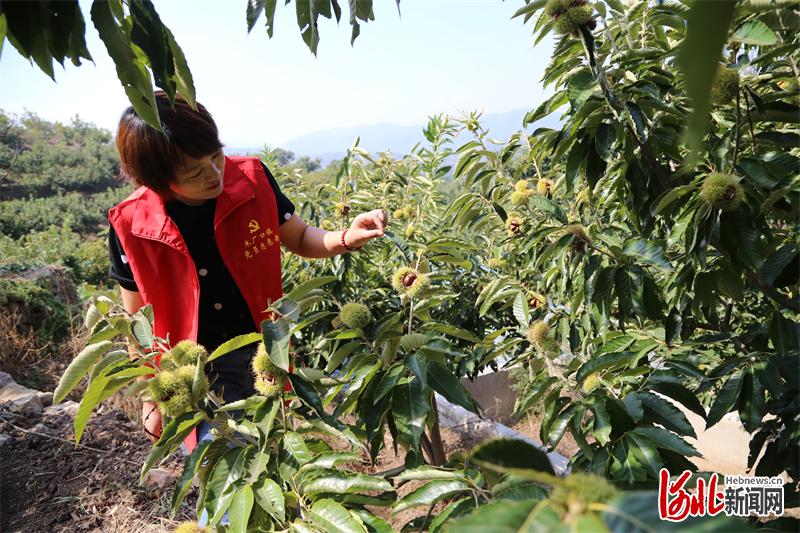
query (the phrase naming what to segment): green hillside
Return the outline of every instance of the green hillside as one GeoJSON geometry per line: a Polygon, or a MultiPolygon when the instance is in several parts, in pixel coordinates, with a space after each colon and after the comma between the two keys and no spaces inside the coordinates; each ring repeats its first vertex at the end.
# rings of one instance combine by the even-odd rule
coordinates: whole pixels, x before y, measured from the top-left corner
{"type": "Polygon", "coordinates": [[[31,113],[16,117],[0,111],[0,273],[19,273],[47,264],[61,265],[67,268],[76,283],[105,284],[107,264],[104,233],[108,209],[131,192],[131,187],[119,180],[119,162],[110,132],[75,118],[68,124],[48,122],[31,113]]]}

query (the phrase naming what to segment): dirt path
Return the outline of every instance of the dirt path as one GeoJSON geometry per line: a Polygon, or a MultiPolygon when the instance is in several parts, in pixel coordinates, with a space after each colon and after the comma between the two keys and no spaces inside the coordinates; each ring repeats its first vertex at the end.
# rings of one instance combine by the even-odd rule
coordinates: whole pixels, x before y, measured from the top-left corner
{"type": "Polygon", "coordinates": [[[689,459],[701,470],[715,472],[725,475],[747,475],[747,463],[749,452],[750,435],[746,431],[736,416],[727,415],[717,424],[707,430],[705,428],[705,421],[699,416],[682,408],[697,435],[697,439],[686,438],[687,442],[695,446],[703,457],[694,457],[689,459]]]}

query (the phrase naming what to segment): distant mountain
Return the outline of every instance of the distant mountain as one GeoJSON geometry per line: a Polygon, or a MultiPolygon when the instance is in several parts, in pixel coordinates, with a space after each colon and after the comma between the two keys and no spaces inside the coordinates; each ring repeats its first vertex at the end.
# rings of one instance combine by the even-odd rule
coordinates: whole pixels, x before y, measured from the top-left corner
{"type": "MultiPolygon", "coordinates": [[[[360,137],[360,146],[369,152],[389,151],[396,155],[409,153],[415,144],[425,140],[422,133],[423,125],[406,126],[388,123],[381,123],[370,125],[333,129],[315,132],[301,136],[282,144],[280,148],[292,151],[297,157],[308,156],[321,159],[323,166],[335,159],[342,158],[357,136],[360,137]]],[[[519,109],[503,113],[486,114],[481,117],[482,126],[488,129],[491,138],[503,141],[516,131],[522,129],[522,120],[529,109],[519,109]]],[[[560,124],[555,114],[551,115],[527,127],[528,132],[540,127],[559,128],[560,124]]],[[[258,152],[260,148],[236,148],[228,151],[237,153],[258,152]]],[[[464,133],[455,144],[466,142],[467,137],[464,133]]]]}

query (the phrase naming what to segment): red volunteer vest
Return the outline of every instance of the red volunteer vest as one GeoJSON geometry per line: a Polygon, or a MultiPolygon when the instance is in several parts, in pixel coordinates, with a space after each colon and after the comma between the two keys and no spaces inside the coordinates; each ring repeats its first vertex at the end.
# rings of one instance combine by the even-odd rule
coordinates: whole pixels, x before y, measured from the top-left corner
{"type": "MultiPolygon", "coordinates": [[[[168,216],[162,199],[150,188],[140,187],[125,200],[109,211],[109,219],[125,252],[139,291],[145,303],[153,306],[155,334],[170,341],[173,345],[184,339],[197,340],[199,285],[197,270],[177,226],[168,216]]],[[[214,235],[222,260],[242,293],[251,313],[255,331],[259,331],[260,323],[270,315],[264,311],[269,304],[282,296],[278,211],[274,193],[258,158],[226,157],[222,193],[216,199],[214,235]]],[[[184,442],[191,451],[196,445],[196,434],[194,430],[184,442]]]]}

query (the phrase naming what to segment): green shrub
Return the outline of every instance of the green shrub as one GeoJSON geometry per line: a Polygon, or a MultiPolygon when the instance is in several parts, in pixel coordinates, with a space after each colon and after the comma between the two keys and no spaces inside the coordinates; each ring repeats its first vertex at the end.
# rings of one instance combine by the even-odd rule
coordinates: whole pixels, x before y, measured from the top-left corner
{"type": "Polygon", "coordinates": [[[107,231],[88,237],[82,236],[66,227],[51,226],[45,230],[34,232],[17,239],[4,235],[0,235],[0,270],[19,273],[43,265],[61,265],[67,268],[76,283],[86,282],[94,285],[111,286],[111,281],[108,277],[108,266],[107,231]]]}
{"type": "Polygon", "coordinates": [[[32,329],[41,343],[56,342],[63,340],[69,331],[69,312],[67,304],[59,299],[55,294],[35,281],[18,277],[0,278],[0,312],[19,315],[20,321],[17,327],[25,330],[32,329]]]}
{"type": "Polygon", "coordinates": [[[86,193],[100,192],[118,184],[119,163],[110,132],[74,118],[69,125],[48,122],[31,113],[18,117],[10,116],[0,111],[0,130],[4,132],[0,139],[0,173],[7,175],[0,185],[0,199],[14,199],[47,196],[75,191],[86,193]]]}
{"type": "Polygon", "coordinates": [[[101,227],[107,225],[107,211],[126,197],[131,191],[130,185],[109,189],[93,194],[73,192],[62,195],[39,198],[17,199],[0,202],[0,233],[15,238],[19,238],[31,232],[45,230],[51,226],[62,226],[81,234],[94,233],[101,227]]]}

